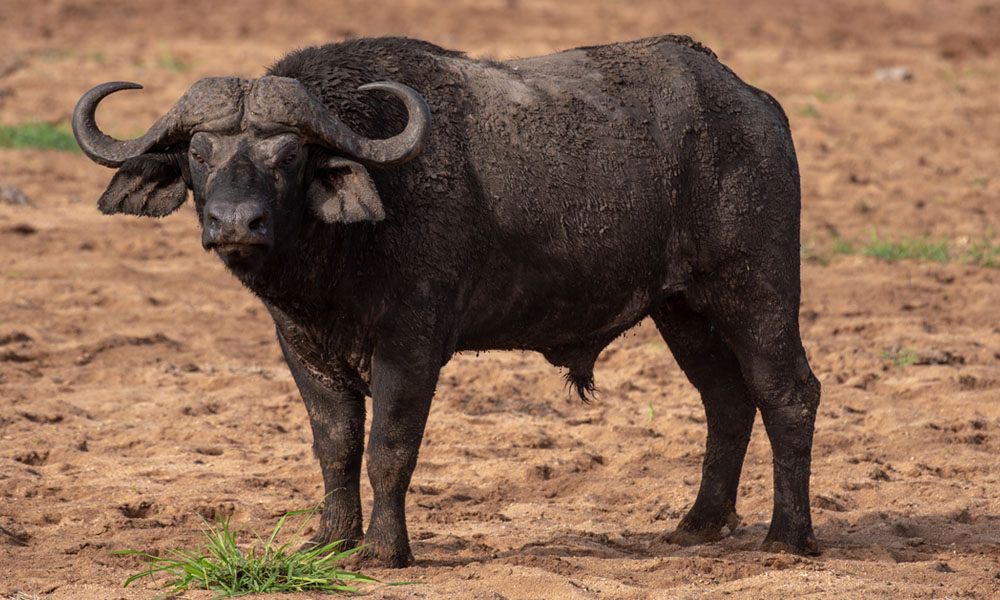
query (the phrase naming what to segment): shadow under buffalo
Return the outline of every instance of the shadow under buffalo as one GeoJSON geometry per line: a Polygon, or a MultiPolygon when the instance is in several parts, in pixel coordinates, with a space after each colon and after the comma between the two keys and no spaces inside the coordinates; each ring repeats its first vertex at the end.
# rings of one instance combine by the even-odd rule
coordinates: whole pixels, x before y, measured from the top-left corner
{"type": "MultiPolygon", "coordinates": [[[[976,514],[963,510],[950,514],[912,515],[888,511],[876,511],[854,514],[818,511],[819,523],[814,526],[823,552],[814,557],[794,557],[794,561],[854,560],[897,563],[939,560],[943,553],[963,555],[991,555],[1000,559],[1000,515],[976,514]]],[[[570,531],[553,535],[549,539],[532,541],[515,548],[501,551],[477,540],[450,535],[436,536],[413,543],[417,567],[458,567],[473,563],[508,562],[531,564],[541,558],[557,559],[589,557],[614,560],[625,559],[653,559],[689,557],[761,561],[760,545],[768,529],[768,522],[749,523],[716,541],[690,546],[683,546],[669,542],[668,533],[629,533],[619,536],[588,532],[570,531]]]]}

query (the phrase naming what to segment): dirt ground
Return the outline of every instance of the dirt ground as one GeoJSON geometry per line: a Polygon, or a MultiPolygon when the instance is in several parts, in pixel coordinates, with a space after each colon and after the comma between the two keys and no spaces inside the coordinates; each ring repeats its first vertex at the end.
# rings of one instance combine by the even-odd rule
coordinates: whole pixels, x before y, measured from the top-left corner
{"type": "MultiPolygon", "coordinates": [[[[770,452],[761,424],[755,428],[740,488],[741,529],[717,543],[683,548],[660,541],[694,501],[706,428],[700,402],[650,324],[644,323],[609,347],[597,365],[598,402],[585,406],[569,396],[559,372],[534,354],[459,355],[444,369],[406,508],[417,565],[403,571],[371,570],[385,580],[420,580],[423,585],[366,588],[374,598],[578,599],[717,598],[999,598],[1000,587],[1000,270],[964,263],[896,262],[830,253],[833,230],[847,240],[947,237],[961,251],[1000,227],[1000,5],[993,0],[781,1],[528,0],[235,2],[37,1],[0,0],[0,123],[65,122],[82,91],[110,79],[142,82],[147,90],[118,94],[97,115],[104,129],[124,138],[142,132],[198,78],[210,75],[255,76],[289,49],[355,36],[401,34],[498,59],[673,32],[699,38],[746,80],[773,93],[788,111],[800,158],[803,186],[803,338],[813,366],[824,387],[814,447],[812,507],[823,555],[808,558],[759,552],[772,503],[770,452]],[[907,67],[909,80],[877,80],[876,70],[907,67]]],[[[0,149],[0,183],[20,187],[32,204],[0,203],[0,598],[26,593],[54,599],[151,598],[157,594],[146,580],[121,590],[125,577],[141,568],[134,558],[108,555],[123,548],[156,552],[199,544],[197,512],[268,531],[284,511],[312,507],[323,492],[307,419],[263,307],[201,247],[191,204],[165,220],[101,217],[95,203],[111,172],[69,152],[0,149]]]]}

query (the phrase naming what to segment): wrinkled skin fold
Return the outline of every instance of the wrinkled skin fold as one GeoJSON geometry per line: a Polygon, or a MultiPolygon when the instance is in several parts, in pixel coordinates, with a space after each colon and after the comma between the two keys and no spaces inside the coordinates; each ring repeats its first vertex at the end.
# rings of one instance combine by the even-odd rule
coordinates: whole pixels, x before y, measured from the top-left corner
{"type": "Polygon", "coordinates": [[[682,544],[710,542],[737,526],[736,499],[741,469],[756,413],[759,409],[774,453],[774,510],[764,547],[779,552],[818,553],[809,507],[810,452],[821,386],[810,368],[798,333],[800,177],[787,119],[773,97],[744,83],[707,49],[683,36],[665,36],[506,62],[475,61],[427,43],[400,38],[362,39],[301,50],[284,57],[259,79],[213,78],[200,80],[140,139],[120,142],[101,133],[93,117],[97,103],[110,93],[139,86],[121,82],[99,85],[81,98],[73,117],[74,132],[88,158],[117,170],[98,204],[102,211],[159,217],[178,209],[191,191],[202,228],[202,242],[269,308],[283,353],[305,403],[328,497],[315,542],[343,539],[367,543],[366,560],[397,568],[413,562],[406,528],[405,499],[441,368],[458,350],[533,349],[564,370],[583,399],[594,390],[593,363],[605,346],[645,317],[651,317],[685,374],[702,395],[708,427],[701,486],[691,508],[667,539],[682,544]],[[359,492],[363,452],[375,498],[365,531],[359,492]],[[365,396],[373,397],[371,432],[365,445],[365,396]]]}

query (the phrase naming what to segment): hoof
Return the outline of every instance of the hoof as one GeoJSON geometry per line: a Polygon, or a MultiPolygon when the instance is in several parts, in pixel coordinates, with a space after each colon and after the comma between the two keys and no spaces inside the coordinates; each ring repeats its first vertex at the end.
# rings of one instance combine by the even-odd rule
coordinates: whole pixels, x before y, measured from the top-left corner
{"type": "Polygon", "coordinates": [[[367,567],[386,568],[405,568],[414,562],[414,558],[409,549],[398,551],[390,548],[382,551],[374,546],[367,546],[354,555],[357,564],[367,567]]]}
{"type": "Polygon", "coordinates": [[[763,542],[761,549],[766,552],[795,554],[806,556],[814,556],[820,554],[821,550],[818,542],[814,536],[810,534],[803,540],[801,544],[792,544],[785,541],[768,539],[763,542]]]}
{"type": "MultiPolygon", "coordinates": [[[[717,541],[726,537],[722,532],[723,523],[713,527],[699,528],[691,527],[685,524],[685,518],[675,531],[665,536],[665,541],[683,546],[689,546],[717,541]]],[[[724,524],[729,529],[729,535],[734,534],[742,519],[733,511],[727,515],[724,524]]]]}
{"type": "Polygon", "coordinates": [[[674,531],[665,535],[664,541],[682,546],[690,546],[717,541],[723,537],[720,530],[698,531],[693,531],[679,528],[674,531]]]}

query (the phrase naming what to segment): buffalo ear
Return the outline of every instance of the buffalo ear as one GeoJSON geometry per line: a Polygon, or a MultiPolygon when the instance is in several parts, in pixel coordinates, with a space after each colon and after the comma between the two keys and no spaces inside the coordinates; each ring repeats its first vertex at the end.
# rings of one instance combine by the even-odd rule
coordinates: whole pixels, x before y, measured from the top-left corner
{"type": "Polygon", "coordinates": [[[174,212],[187,199],[187,188],[180,171],[167,156],[150,154],[127,159],[118,169],[107,188],[98,201],[98,206],[102,213],[109,214],[120,213],[144,216],[161,217],[174,212]]]}
{"type": "Polygon", "coordinates": [[[385,217],[384,208],[373,181],[364,167],[359,163],[339,157],[328,157],[317,164],[307,191],[307,200],[312,211],[320,219],[329,223],[351,223],[363,221],[382,221],[385,217]]]}

